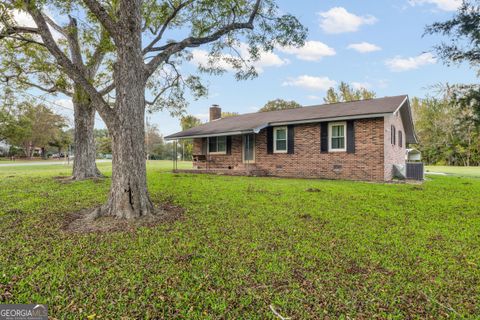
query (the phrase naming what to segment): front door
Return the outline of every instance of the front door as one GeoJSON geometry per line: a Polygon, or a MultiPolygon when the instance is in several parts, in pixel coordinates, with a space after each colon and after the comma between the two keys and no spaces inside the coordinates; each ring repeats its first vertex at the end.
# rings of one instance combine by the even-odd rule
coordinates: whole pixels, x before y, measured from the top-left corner
{"type": "Polygon", "coordinates": [[[246,163],[254,163],[255,161],[255,135],[253,134],[247,134],[243,136],[243,162],[246,163]]]}

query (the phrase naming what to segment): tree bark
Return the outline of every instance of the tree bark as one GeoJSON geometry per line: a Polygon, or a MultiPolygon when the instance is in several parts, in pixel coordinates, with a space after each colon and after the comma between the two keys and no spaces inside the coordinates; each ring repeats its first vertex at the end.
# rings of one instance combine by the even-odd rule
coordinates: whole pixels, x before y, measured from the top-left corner
{"type": "Polygon", "coordinates": [[[108,203],[100,209],[100,215],[108,215],[122,218],[131,219],[154,214],[154,208],[147,189],[145,150],[145,126],[144,122],[145,106],[145,90],[146,80],[144,74],[144,66],[141,41],[141,0],[132,0],[128,1],[120,1],[120,15],[119,20],[122,27],[116,42],[118,49],[117,61],[114,66],[113,78],[116,90],[115,111],[115,116],[106,120],[112,139],[112,181],[108,203]]]}
{"type": "Polygon", "coordinates": [[[88,96],[79,86],[75,86],[75,94],[73,98],[75,127],[74,132],[75,158],[74,158],[72,179],[80,180],[103,177],[96,165],[96,150],[94,134],[95,108],[88,96]]]}

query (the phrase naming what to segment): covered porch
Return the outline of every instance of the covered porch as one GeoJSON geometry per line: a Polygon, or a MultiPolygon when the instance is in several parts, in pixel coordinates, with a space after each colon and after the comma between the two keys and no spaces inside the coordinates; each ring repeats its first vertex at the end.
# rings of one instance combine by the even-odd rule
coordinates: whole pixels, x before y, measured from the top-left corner
{"type": "Polygon", "coordinates": [[[173,156],[173,171],[177,173],[193,173],[216,174],[242,176],[265,176],[267,172],[258,168],[256,163],[257,143],[257,134],[253,133],[237,133],[229,135],[220,135],[214,136],[179,139],[176,141],[189,140],[193,144],[192,161],[192,168],[187,169],[178,167],[178,157],[173,156]]]}

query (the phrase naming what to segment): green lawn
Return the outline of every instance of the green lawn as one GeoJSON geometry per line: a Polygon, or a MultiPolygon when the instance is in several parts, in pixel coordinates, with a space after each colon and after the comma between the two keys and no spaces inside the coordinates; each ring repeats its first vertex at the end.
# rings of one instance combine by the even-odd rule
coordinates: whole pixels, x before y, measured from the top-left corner
{"type": "Polygon", "coordinates": [[[426,172],[436,172],[445,173],[451,175],[459,176],[472,177],[480,177],[480,168],[479,166],[475,167],[468,167],[448,166],[426,166],[426,172]]]}
{"type": "MultiPolygon", "coordinates": [[[[480,179],[454,176],[432,176],[423,185],[383,184],[356,182],[177,174],[168,173],[172,162],[151,162],[148,166],[149,189],[154,202],[170,201],[185,208],[184,218],[173,223],[126,232],[79,234],[66,233],[61,230],[66,215],[70,212],[97,206],[106,200],[110,180],[88,181],[66,184],[53,180],[54,176],[69,175],[69,168],[62,166],[0,167],[0,303],[47,303],[51,316],[60,319],[100,318],[105,319],[155,318],[204,319],[276,319],[271,307],[285,317],[296,319],[368,319],[372,318],[401,319],[480,318],[480,179]]],[[[100,163],[100,169],[110,176],[109,163],[100,163]]]]}

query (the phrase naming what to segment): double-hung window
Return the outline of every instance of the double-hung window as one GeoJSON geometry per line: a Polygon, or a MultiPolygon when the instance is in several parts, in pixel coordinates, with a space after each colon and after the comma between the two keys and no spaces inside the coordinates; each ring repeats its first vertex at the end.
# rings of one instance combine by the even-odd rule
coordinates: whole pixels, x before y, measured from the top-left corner
{"type": "Polygon", "coordinates": [[[287,136],[287,127],[275,127],[274,130],[274,152],[277,153],[287,153],[288,148],[287,143],[288,145],[287,136]]]}
{"type": "Polygon", "coordinates": [[[336,122],[334,123],[329,123],[329,151],[331,152],[342,151],[346,151],[346,122],[336,122]]]}
{"type": "Polygon", "coordinates": [[[221,136],[219,137],[209,137],[208,140],[208,152],[211,154],[226,154],[226,136],[221,136]]]}

